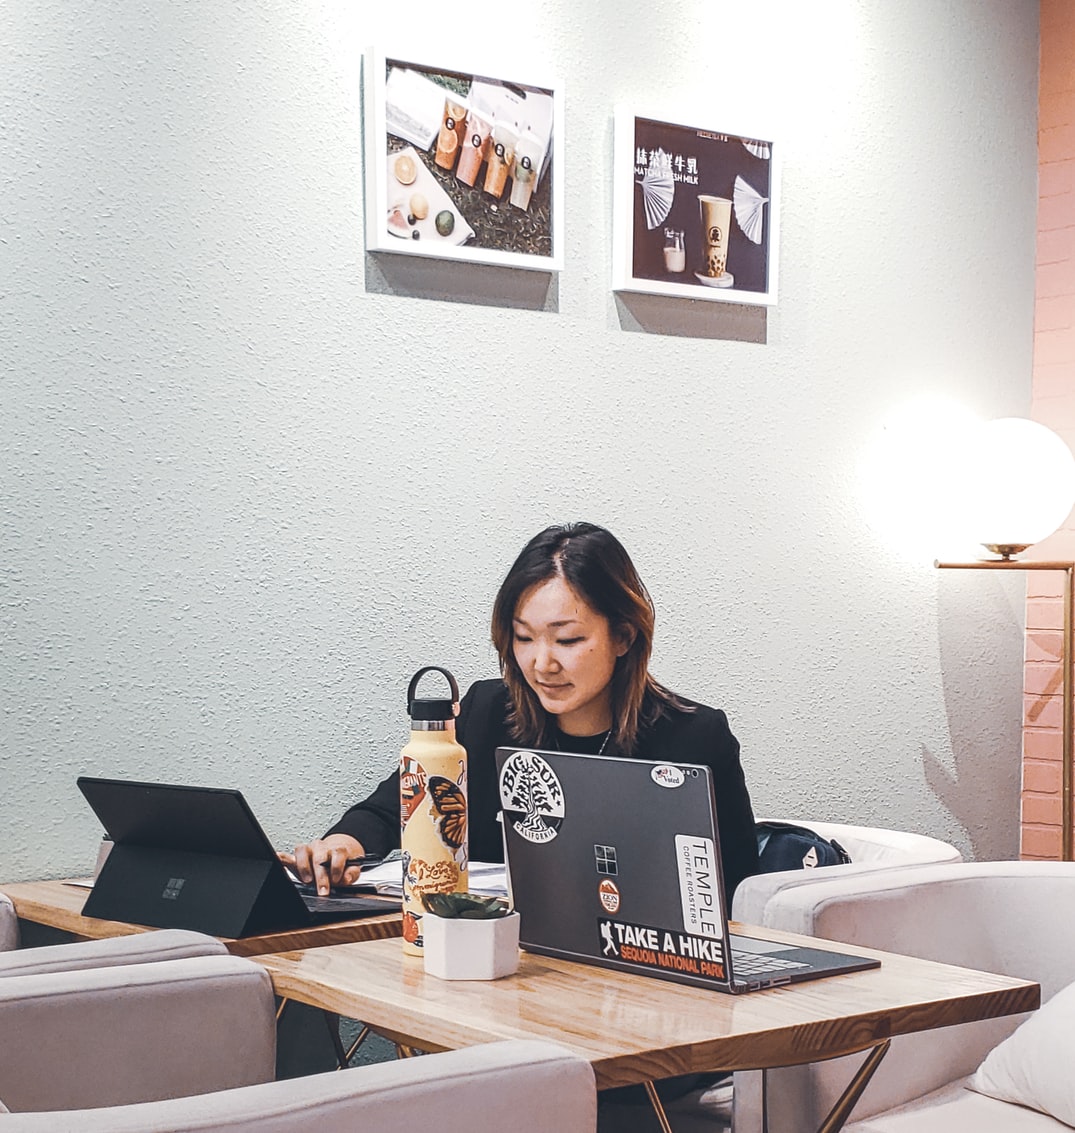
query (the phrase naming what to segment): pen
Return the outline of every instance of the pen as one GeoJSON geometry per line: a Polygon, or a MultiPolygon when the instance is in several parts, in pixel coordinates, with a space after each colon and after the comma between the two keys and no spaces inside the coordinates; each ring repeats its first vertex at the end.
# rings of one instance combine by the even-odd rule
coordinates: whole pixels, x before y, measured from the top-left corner
{"type": "MultiPolygon", "coordinates": [[[[375,855],[366,855],[368,856],[347,859],[346,867],[376,864],[382,863],[382,857],[375,855]]],[[[319,863],[323,867],[328,867],[331,863],[331,859],[327,859],[319,863]]]]}

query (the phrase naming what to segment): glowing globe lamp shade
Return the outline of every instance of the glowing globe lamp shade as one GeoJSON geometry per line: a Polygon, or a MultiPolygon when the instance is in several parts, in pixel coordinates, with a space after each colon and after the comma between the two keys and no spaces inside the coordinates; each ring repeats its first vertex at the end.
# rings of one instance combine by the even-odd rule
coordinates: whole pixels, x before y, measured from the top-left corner
{"type": "Polygon", "coordinates": [[[1021,418],[1003,418],[980,424],[968,432],[962,457],[964,498],[963,528],[977,541],[1006,560],[1050,535],[1066,520],[1075,502],[1075,457],[1065,442],[1055,433],[1040,423],[1021,418]]]}

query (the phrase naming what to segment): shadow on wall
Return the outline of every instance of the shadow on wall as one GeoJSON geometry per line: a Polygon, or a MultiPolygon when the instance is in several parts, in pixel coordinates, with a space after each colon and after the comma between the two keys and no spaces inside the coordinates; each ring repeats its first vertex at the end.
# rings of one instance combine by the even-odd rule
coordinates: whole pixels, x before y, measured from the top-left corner
{"type": "Polygon", "coordinates": [[[516,269],[508,267],[380,253],[367,253],[365,285],[369,293],[537,311],[559,312],[558,277],[556,273],[516,269]]]}
{"type": "Polygon", "coordinates": [[[696,300],[663,296],[620,292],[615,295],[620,328],[624,331],[672,336],[765,344],[767,340],[767,307],[696,300]]]}
{"type": "Polygon", "coordinates": [[[942,684],[955,770],[942,765],[928,748],[922,747],[923,770],[928,786],[966,831],[974,861],[1018,859],[1019,840],[1022,735],[1023,629],[998,579],[976,578],[945,578],[938,592],[938,632],[942,684]]]}

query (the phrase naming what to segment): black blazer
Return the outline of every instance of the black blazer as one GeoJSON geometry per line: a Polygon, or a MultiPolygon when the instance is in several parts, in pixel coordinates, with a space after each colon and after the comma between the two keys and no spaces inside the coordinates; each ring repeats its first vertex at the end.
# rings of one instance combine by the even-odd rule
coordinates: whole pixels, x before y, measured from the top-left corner
{"type": "MultiPolygon", "coordinates": [[[[669,710],[648,727],[641,729],[632,757],[661,762],[688,762],[707,765],[713,774],[727,902],[740,880],[757,870],[757,850],[753,813],[740,761],[739,744],[731,732],[724,711],[685,700],[693,711],[669,710]]],[[[505,721],[510,707],[506,686],[498,679],[475,682],[462,699],[456,737],[468,753],[468,804],[469,854],[474,861],[501,862],[503,857],[494,753],[499,746],[516,744],[505,721]]],[[[359,840],[368,854],[384,854],[400,845],[399,777],[397,768],[365,800],[351,807],[326,834],[345,833],[359,840]]],[[[644,833],[644,815],[639,818],[644,833]]],[[[569,736],[563,745],[568,751],[569,736]]]]}

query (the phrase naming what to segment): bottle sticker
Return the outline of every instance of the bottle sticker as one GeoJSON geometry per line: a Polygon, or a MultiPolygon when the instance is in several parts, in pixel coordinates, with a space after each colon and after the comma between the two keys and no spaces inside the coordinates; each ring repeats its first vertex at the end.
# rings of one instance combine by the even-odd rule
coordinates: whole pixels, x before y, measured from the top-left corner
{"type": "Polygon", "coordinates": [[[402,935],[404,940],[408,943],[413,944],[420,948],[423,946],[423,940],[419,926],[420,916],[410,911],[405,911],[402,917],[402,935]]]}
{"type": "Polygon", "coordinates": [[[685,775],[681,769],[673,765],[661,764],[651,768],[651,779],[658,785],[669,788],[676,788],[682,786],[685,781],[685,775]]]}
{"type": "Polygon", "coordinates": [[[450,893],[458,890],[461,874],[459,866],[452,860],[441,860],[429,861],[411,856],[405,852],[403,856],[404,864],[405,896],[407,903],[413,902],[421,909],[421,895],[428,893],[450,893]]]}
{"type": "Polygon", "coordinates": [[[536,844],[548,843],[556,837],[565,816],[565,801],[563,789],[552,767],[540,756],[533,752],[517,751],[512,754],[504,764],[499,777],[499,789],[501,805],[513,829],[526,840],[536,844]]]}
{"type": "Polygon", "coordinates": [[[403,758],[400,771],[401,828],[405,826],[411,817],[426,797],[426,773],[419,762],[408,756],[403,758]]]}
{"type": "Polygon", "coordinates": [[[467,797],[464,789],[446,777],[433,775],[428,779],[428,787],[433,803],[434,819],[441,841],[454,853],[465,847],[467,827],[467,797]]]}

